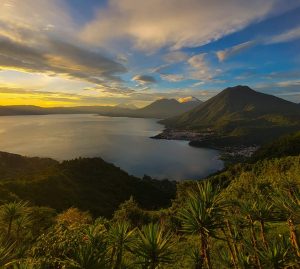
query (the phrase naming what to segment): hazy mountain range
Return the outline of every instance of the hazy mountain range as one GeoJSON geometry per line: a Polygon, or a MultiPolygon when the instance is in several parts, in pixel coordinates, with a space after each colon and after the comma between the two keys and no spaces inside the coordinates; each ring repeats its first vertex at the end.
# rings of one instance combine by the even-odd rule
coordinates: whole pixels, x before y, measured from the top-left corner
{"type": "Polygon", "coordinates": [[[300,130],[300,105],[274,96],[254,91],[246,85],[227,88],[215,96],[205,102],[202,102],[196,98],[192,97],[182,98],[180,102],[175,99],[163,99],[157,100],[143,108],[136,108],[130,104],[122,104],[115,106],[89,106],[45,108],[34,106],[4,106],[0,107],[0,115],[32,115],[55,114],[73,114],[90,113],[108,116],[116,116],[164,119],[161,121],[168,129],[181,130],[210,134],[208,139],[218,144],[221,138],[221,144],[262,143],[271,138],[275,138],[280,135],[290,132],[300,130]]]}
{"type": "Polygon", "coordinates": [[[191,101],[183,102],[178,102],[177,100],[173,99],[160,99],[143,108],[134,111],[133,115],[140,117],[147,118],[168,118],[170,114],[175,115],[179,115],[186,112],[191,110],[191,109],[195,108],[202,103],[200,100],[196,99],[191,99],[191,101]]]}
{"type": "Polygon", "coordinates": [[[161,99],[153,102],[145,107],[141,108],[137,108],[133,105],[129,104],[120,104],[116,106],[89,106],[67,107],[55,107],[47,108],[36,106],[17,106],[0,106],[0,116],[17,115],[36,115],[59,114],[90,114],[90,113],[103,115],[108,116],[140,117],[141,118],[156,118],[161,119],[175,116],[181,114],[190,110],[194,108],[202,102],[196,98],[192,98],[185,102],[180,102],[175,99],[161,99]]]}

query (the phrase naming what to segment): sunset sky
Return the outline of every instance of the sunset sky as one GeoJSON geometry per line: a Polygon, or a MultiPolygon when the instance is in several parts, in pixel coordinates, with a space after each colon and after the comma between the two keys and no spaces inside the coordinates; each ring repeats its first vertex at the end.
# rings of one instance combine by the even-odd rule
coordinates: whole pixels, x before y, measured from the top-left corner
{"type": "Polygon", "coordinates": [[[136,0],[0,0],[0,105],[25,104],[45,106],[108,105],[123,103],[135,104],[142,106],[158,98],[175,98],[194,96],[202,100],[206,100],[224,88],[239,84],[248,85],[256,90],[275,95],[294,102],[300,102],[300,0],[152,0],[146,1],[136,0]]]}

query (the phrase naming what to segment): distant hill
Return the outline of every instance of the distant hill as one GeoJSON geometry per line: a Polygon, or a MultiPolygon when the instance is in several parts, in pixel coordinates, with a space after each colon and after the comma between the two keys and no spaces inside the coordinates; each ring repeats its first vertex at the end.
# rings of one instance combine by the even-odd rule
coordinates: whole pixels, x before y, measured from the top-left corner
{"type": "Polygon", "coordinates": [[[134,109],[138,109],[138,107],[133,104],[121,103],[119,104],[114,107],[119,108],[134,109]]]}
{"type": "Polygon", "coordinates": [[[17,105],[15,106],[0,106],[0,116],[24,115],[37,115],[60,114],[96,114],[116,116],[130,113],[131,109],[126,108],[122,107],[112,106],[88,106],[66,107],[52,107],[48,108],[36,106],[17,105]]]}
{"type": "Polygon", "coordinates": [[[107,163],[100,158],[82,158],[60,163],[54,160],[45,158],[30,158],[4,152],[0,152],[0,203],[22,199],[30,202],[35,205],[52,207],[60,211],[68,208],[74,206],[84,210],[88,210],[95,215],[111,216],[114,210],[116,210],[119,204],[130,198],[131,194],[144,208],[153,209],[163,207],[169,205],[175,194],[176,188],[175,183],[165,180],[140,179],[129,175],[125,172],[111,164],[107,163]]]}
{"type": "Polygon", "coordinates": [[[171,117],[182,114],[183,113],[189,111],[194,108],[201,104],[201,102],[202,101],[193,99],[192,101],[189,101],[181,103],[178,101],[174,99],[162,99],[155,101],[147,106],[138,110],[134,111],[134,115],[139,117],[152,118],[166,118],[171,117]]]}
{"type": "Polygon", "coordinates": [[[166,126],[170,128],[190,130],[202,132],[210,132],[219,137],[224,137],[242,142],[251,143],[260,143],[278,135],[297,130],[300,130],[300,107],[296,104],[274,96],[257,92],[246,86],[237,86],[225,89],[220,93],[194,109],[181,115],[162,121],[166,126]]]}
{"type": "Polygon", "coordinates": [[[21,105],[11,106],[0,106],[0,116],[25,115],[37,115],[60,114],[97,114],[105,116],[135,117],[142,118],[157,118],[162,119],[175,116],[188,111],[194,108],[202,102],[197,99],[193,99],[189,101],[181,103],[174,99],[160,99],[143,108],[139,109],[133,105],[129,104],[120,104],[116,106],[88,106],[66,107],[52,107],[48,108],[36,106],[26,106],[21,105]]]}
{"type": "Polygon", "coordinates": [[[199,99],[193,96],[186,96],[188,97],[183,97],[178,99],[178,100],[180,103],[193,102],[201,102],[199,99]]]}

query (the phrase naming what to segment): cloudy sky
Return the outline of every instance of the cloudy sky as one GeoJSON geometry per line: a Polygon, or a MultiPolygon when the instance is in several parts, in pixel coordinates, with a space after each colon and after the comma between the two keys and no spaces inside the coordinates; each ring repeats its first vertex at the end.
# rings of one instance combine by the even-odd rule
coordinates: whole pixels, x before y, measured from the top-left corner
{"type": "Polygon", "coordinates": [[[158,98],[179,98],[193,96],[205,101],[226,87],[241,84],[250,86],[256,90],[276,95],[295,102],[300,102],[300,0],[152,0],[146,1],[134,0],[0,0],[0,105],[21,104],[30,104],[46,106],[101,105],[112,105],[122,103],[130,103],[142,106],[158,98]]]}

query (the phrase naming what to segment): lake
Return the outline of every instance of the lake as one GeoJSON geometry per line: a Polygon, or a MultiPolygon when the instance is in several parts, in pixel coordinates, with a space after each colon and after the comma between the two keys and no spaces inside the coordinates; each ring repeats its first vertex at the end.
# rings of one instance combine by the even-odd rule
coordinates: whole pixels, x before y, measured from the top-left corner
{"type": "Polygon", "coordinates": [[[223,168],[223,162],[218,159],[219,155],[218,151],[207,149],[190,147],[186,141],[155,140],[148,137],[158,134],[164,128],[153,119],[123,118],[81,114],[82,115],[59,115],[25,116],[8,116],[0,117],[0,151],[4,151],[29,156],[50,157],[59,160],[72,159],[78,157],[99,157],[118,166],[129,173],[140,177],[145,174],[158,179],[168,178],[173,180],[192,179],[200,178],[223,168]]]}

